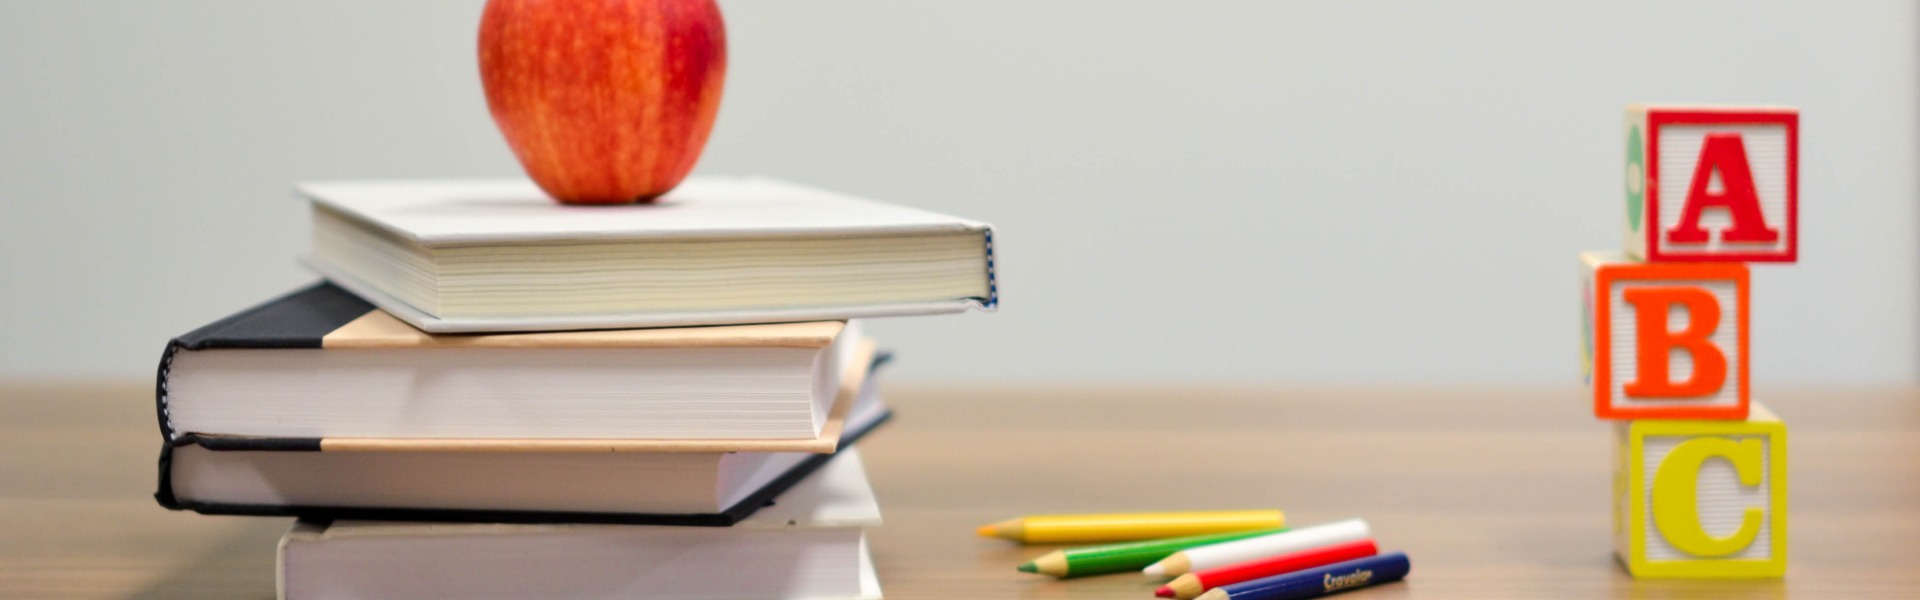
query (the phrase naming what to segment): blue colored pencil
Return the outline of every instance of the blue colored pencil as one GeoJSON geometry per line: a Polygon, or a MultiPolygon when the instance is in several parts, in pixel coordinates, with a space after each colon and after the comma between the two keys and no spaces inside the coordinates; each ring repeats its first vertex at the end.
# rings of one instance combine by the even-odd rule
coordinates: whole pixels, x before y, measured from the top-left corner
{"type": "Polygon", "coordinates": [[[1410,569],[1410,563],[1405,553],[1395,552],[1295,572],[1218,587],[1198,596],[1194,600],[1301,600],[1366,586],[1396,581],[1405,577],[1410,569]]]}

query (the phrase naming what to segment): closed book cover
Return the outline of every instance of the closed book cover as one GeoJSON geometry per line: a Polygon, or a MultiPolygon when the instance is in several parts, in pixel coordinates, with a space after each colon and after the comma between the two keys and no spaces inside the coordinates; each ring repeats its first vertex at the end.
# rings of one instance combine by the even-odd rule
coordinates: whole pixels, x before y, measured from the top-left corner
{"type": "Polygon", "coordinates": [[[407,325],[343,289],[323,282],[221,320],[170,341],[160,363],[156,396],[160,427],[169,441],[183,436],[300,439],[341,446],[454,445],[508,449],[528,440],[575,443],[591,449],[831,451],[844,421],[844,406],[865,377],[874,347],[858,333],[858,322],[821,322],[684,328],[469,335],[432,335],[407,325]]]}
{"type": "Polygon", "coordinates": [[[313,241],[308,263],[327,278],[368,299],[396,317],[429,332],[457,332],[598,329],[809,321],[989,310],[998,305],[992,226],[980,222],[768,179],[694,177],[651,204],[588,207],[556,205],[527,180],[424,180],[314,182],[298,185],[297,192],[312,203],[313,241]]]}
{"type": "MultiPolygon", "coordinates": [[[[165,508],[215,515],[290,516],[322,520],[343,519],[381,521],[524,523],[588,523],[714,527],[731,527],[775,502],[783,493],[841,455],[851,452],[855,443],[891,418],[892,412],[876,401],[872,410],[856,417],[844,432],[834,453],[773,453],[775,460],[763,464],[773,470],[763,484],[741,490],[744,496],[716,512],[612,512],[603,508],[556,510],[541,505],[554,500],[537,489],[519,495],[532,502],[488,508],[438,508],[415,506],[374,506],[349,504],[241,503],[203,500],[175,493],[175,465],[184,451],[203,450],[216,454],[258,453],[329,454],[301,441],[258,439],[244,445],[222,444],[210,449],[203,438],[184,437],[164,445],[159,462],[159,483],[155,498],[165,508]]],[[[570,452],[560,456],[539,456],[560,472],[540,475],[550,480],[582,474],[591,470],[567,466],[571,459],[605,461],[631,456],[570,452]]],[[[282,469],[271,472],[251,474],[285,490],[306,487],[291,480],[300,476],[299,470],[282,469]]],[[[369,475],[376,487],[390,480],[377,467],[369,475]]],[[[419,454],[447,454],[443,451],[401,451],[419,454]]],[[[594,482],[569,481],[566,486],[590,485],[594,482]]],[[[489,500],[499,495],[488,491],[489,500]]],[[[251,469],[255,463],[237,467],[251,469]]],[[[332,489],[333,494],[350,493],[332,489]]]]}

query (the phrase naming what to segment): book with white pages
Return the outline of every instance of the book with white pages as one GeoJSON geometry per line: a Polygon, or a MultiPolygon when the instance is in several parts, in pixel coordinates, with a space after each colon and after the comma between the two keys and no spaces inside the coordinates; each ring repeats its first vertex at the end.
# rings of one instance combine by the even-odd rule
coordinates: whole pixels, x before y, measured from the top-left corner
{"type": "Polygon", "coordinates": [[[325,277],[418,328],[435,333],[634,328],[809,321],[991,310],[998,304],[992,227],[985,223],[764,178],[692,177],[653,203],[612,206],[568,206],[550,200],[529,180],[389,180],[300,183],[296,191],[312,205],[312,247],[306,262],[325,277]]]}
{"type": "Polygon", "coordinates": [[[857,449],[849,451],[778,498],[775,503],[730,528],[573,524],[538,525],[469,523],[299,522],[280,541],[278,587],[283,600],[346,598],[418,598],[596,600],[878,599],[881,594],[862,528],[880,525],[880,511],[857,449]]]}
{"type": "MultiPolygon", "coordinates": [[[[570,444],[502,451],[483,448],[402,448],[330,451],[296,448],[271,440],[189,439],[167,445],[161,460],[158,499],[164,507],[220,515],[294,516],[321,519],[552,523],[614,523],[731,527],[836,458],[836,453],[728,449],[727,441],[705,440],[709,448],[684,447],[659,451],[613,451],[570,444]]],[[[878,389],[878,373],[891,354],[881,354],[851,404],[836,450],[844,452],[892,416],[878,389]]]]}
{"type": "Polygon", "coordinates": [[[170,442],[185,436],[305,439],[316,445],[424,444],[440,447],[469,440],[503,440],[495,447],[509,449],[517,440],[582,440],[597,447],[601,440],[786,440],[780,449],[828,451],[837,437],[834,408],[844,388],[857,388],[873,350],[854,322],[834,321],[684,328],[452,335],[424,333],[338,287],[323,282],[222,319],[171,340],[160,361],[156,405],[162,432],[170,442]]]}

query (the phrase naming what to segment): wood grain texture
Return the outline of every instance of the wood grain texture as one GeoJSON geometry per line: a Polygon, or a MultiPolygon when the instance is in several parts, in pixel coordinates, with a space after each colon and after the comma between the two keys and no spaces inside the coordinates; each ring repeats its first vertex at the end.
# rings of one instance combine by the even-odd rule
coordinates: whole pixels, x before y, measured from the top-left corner
{"type": "MultiPolygon", "coordinates": [[[[888,599],[1150,597],[1154,584],[1128,573],[1062,581],[1015,572],[1015,566],[1059,547],[1023,546],[974,536],[977,525],[1027,513],[1195,510],[1279,506],[1299,525],[1357,516],[1369,519],[1383,550],[1406,550],[1416,566],[1406,582],[1345,594],[1341,598],[1907,598],[1920,587],[1920,390],[1813,389],[1758,397],[1792,426],[1791,565],[1783,582],[1634,581],[1610,557],[1608,428],[1592,420],[1582,389],[1289,389],[1172,387],[893,387],[888,392],[898,420],[862,444],[887,522],[871,536],[888,599]]],[[[0,598],[272,598],[274,543],[289,524],[286,519],[203,516],[165,511],[150,500],[159,441],[146,381],[114,385],[0,384],[0,598]]]]}

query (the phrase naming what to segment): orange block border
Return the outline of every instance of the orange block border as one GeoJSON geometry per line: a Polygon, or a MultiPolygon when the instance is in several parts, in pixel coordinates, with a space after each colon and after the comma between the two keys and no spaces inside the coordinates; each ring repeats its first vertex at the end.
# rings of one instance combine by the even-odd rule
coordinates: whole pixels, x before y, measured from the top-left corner
{"type": "Polygon", "coordinates": [[[1749,414],[1749,271],[1743,263],[1650,263],[1635,264],[1613,264],[1599,266],[1595,274],[1594,297],[1594,343],[1593,387],[1595,416],[1605,419],[1746,419],[1749,414]],[[1695,280],[1729,280],[1735,282],[1737,310],[1737,364],[1736,369],[1737,405],[1724,407],[1689,406],[1667,408],[1655,407],[1634,408],[1616,407],[1612,405],[1611,294],[1612,285],[1616,280],[1649,281],[1695,280]]]}

